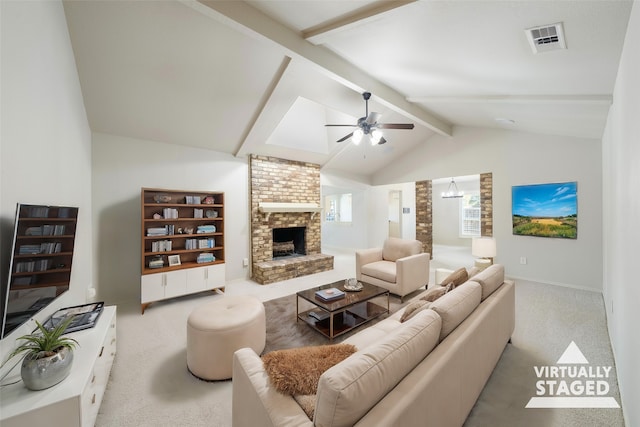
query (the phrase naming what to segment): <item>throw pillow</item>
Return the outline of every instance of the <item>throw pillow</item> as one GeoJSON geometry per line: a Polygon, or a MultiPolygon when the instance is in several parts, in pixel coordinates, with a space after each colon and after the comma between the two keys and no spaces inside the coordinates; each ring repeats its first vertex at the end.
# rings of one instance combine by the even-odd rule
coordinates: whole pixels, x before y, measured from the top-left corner
{"type": "Polygon", "coordinates": [[[279,393],[291,395],[296,394],[307,395],[316,393],[319,377],[328,369],[357,351],[353,344],[340,344],[316,346],[272,351],[262,356],[263,364],[271,382],[279,393]]]}
{"type": "Polygon", "coordinates": [[[427,290],[427,291],[420,299],[428,302],[432,302],[444,295],[448,292],[447,286],[439,286],[437,285],[427,290]]]}
{"type": "Polygon", "coordinates": [[[454,288],[462,284],[468,280],[468,275],[467,271],[463,266],[453,272],[442,281],[441,285],[452,283],[454,284],[453,287],[454,288]]]}
{"type": "Polygon", "coordinates": [[[407,321],[420,311],[429,307],[430,302],[421,299],[421,300],[414,301],[408,304],[403,313],[400,320],[401,323],[407,321]]]}

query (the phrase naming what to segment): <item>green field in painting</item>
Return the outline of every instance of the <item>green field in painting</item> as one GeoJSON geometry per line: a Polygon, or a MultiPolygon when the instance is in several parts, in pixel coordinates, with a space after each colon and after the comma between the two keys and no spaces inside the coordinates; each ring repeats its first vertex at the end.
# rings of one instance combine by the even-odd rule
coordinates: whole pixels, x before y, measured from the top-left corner
{"type": "Polygon", "coordinates": [[[552,218],[544,217],[533,217],[513,215],[513,235],[522,235],[544,237],[569,238],[573,239],[577,238],[577,215],[573,215],[565,217],[556,217],[552,218]]]}

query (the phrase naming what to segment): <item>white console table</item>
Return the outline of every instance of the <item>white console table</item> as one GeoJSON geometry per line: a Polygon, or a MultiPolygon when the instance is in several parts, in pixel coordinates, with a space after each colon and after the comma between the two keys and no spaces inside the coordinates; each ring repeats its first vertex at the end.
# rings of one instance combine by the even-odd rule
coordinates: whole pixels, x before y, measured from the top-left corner
{"type": "Polygon", "coordinates": [[[26,388],[20,378],[20,363],[3,379],[2,384],[11,384],[0,388],[0,423],[1,427],[48,426],[83,427],[94,426],[116,352],[116,306],[109,306],[104,308],[97,324],[92,328],[68,334],[80,344],[74,351],[74,358],[72,370],[69,376],[60,383],[48,389],[37,391],[31,391],[26,388]]]}

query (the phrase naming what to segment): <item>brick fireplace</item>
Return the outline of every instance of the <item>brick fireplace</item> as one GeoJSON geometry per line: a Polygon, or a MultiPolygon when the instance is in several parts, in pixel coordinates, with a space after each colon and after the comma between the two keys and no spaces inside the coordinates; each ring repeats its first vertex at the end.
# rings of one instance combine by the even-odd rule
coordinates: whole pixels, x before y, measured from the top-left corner
{"type": "MultiPolygon", "coordinates": [[[[333,256],[321,254],[321,217],[318,213],[320,202],[320,169],[319,165],[263,156],[251,155],[250,160],[251,241],[252,267],[252,279],[261,284],[265,284],[333,269],[333,256]],[[274,258],[274,229],[280,229],[285,235],[294,233],[293,229],[303,229],[304,248],[298,248],[296,256],[279,257],[274,258]]],[[[286,249],[290,240],[283,238],[285,244],[276,244],[276,248],[286,249]]]]}

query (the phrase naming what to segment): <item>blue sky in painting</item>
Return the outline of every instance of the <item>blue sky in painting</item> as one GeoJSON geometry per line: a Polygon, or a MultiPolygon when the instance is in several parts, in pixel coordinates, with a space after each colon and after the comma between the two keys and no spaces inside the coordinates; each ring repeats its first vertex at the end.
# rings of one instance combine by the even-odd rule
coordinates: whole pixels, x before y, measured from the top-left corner
{"type": "Polygon", "coordinates": [[[535,217],[559,217],[577,214],[577,182],[568,182],[566,183],[544,184],[512,187],[512,214],[517,215],[535,217]]]}

